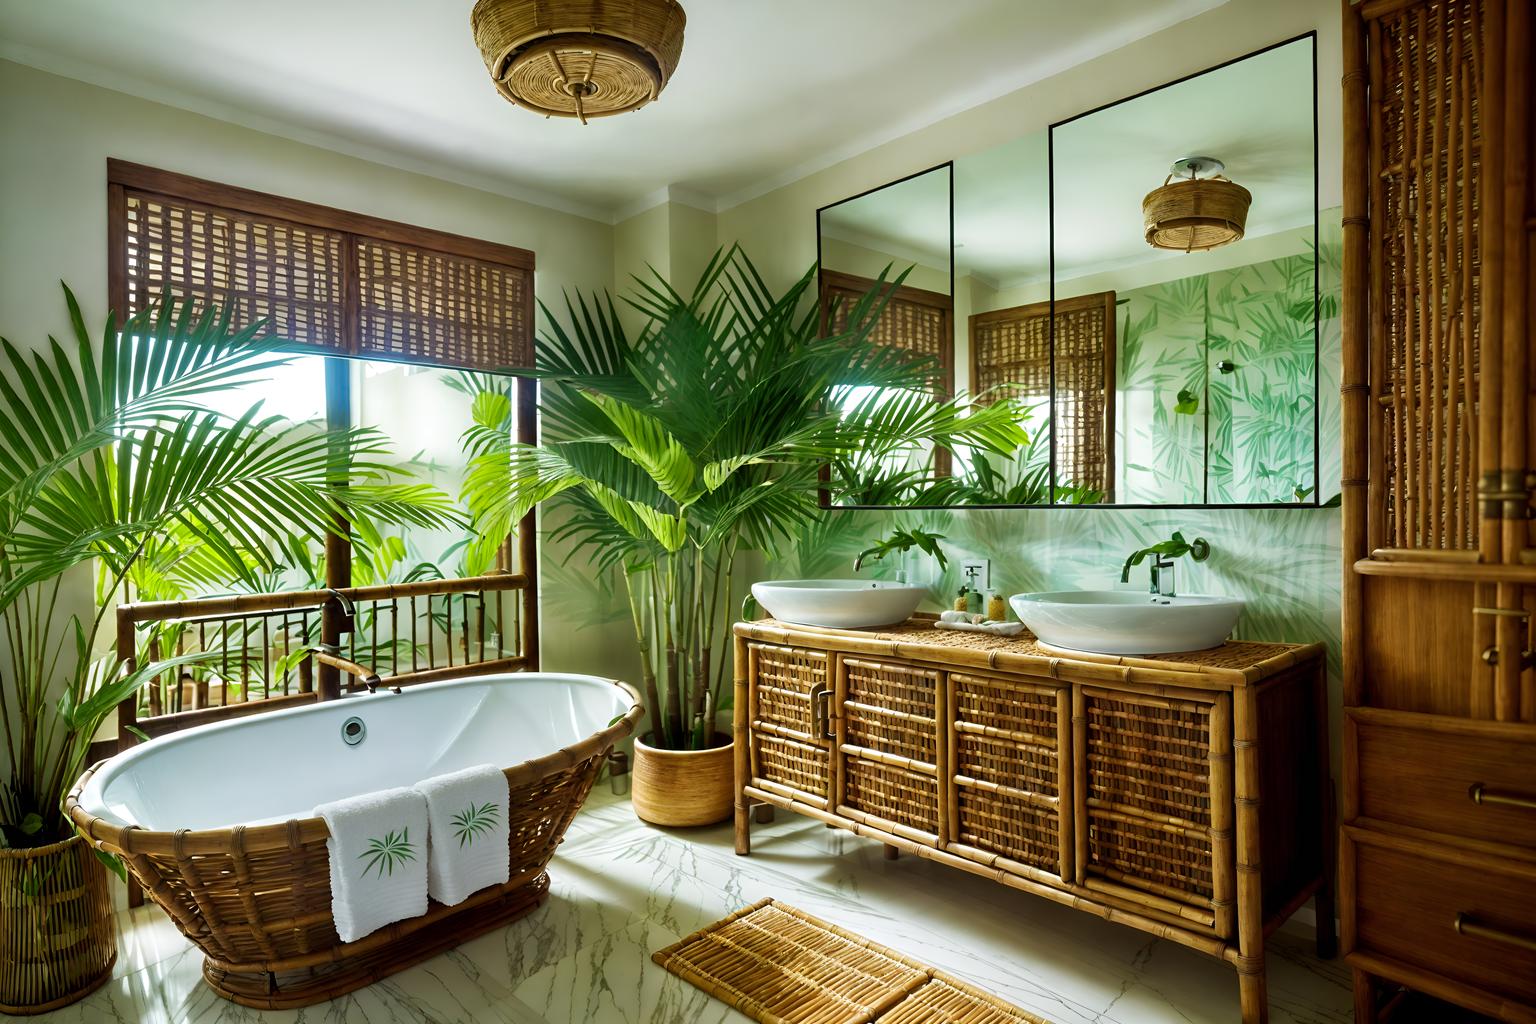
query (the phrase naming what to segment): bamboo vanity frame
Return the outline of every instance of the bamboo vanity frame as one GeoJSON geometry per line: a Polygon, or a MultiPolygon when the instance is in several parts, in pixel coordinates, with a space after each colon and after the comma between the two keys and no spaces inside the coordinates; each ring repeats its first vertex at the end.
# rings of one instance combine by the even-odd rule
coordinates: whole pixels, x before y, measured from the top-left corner
{"type": "Polygon", "coordinates": [[[1232,642],[1208,651],[1151,657],[1113,657],[1056,650],[1025,634],[1012,638],[935,629],[929,615],[878,630],[836,630],[765,621],[735,624],[735,852],[748,855],[752,814],[783,808],[885,843],[887,855],[912,853],[1187,946],[1228,963],[1238,972],[1243,1024],[1267,1021],[1264,945],[1269,934],[1315,896],[1319,955],[1334,955],[1334,832],[1323,646],[1232,642]]]}

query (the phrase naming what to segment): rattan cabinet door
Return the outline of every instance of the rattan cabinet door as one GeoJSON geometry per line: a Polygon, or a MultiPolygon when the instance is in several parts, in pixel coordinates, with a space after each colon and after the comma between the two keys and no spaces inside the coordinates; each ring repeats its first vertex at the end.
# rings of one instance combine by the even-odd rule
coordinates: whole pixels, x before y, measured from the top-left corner
{"type": "Polygon", "coordinates": [[[1034,683],[1015,678],[952,672],[947,674],[947,705],[950,710],[950,830],[950,852],[1008,870],[1039,869],[1068,880],[1074,876],[1070,829],[1065,823],[1071,802],[1072,777],[1069,758],[1071,711],[1071,689],[1051,682],[1034,683]]]}
{"type": "Polygon", "coordinates": [[[748,645],[750,756],[752,786],[825,809],[829,806],[829,745],[827,725],[832,695],[831,655],[826,651],[753,643],[748,645]]]}
{"type": "Polygon", "coordinates": [[[907,664],[841,656],[838,661],[835,727],[838,754],[834,772],[838,813],[906,838],[936,846],[940,839],[939,730],[942,695],[942,672],[907,664]]]}
{"type": "Polygon", "coordinates": [[[1074,714],[1077,785],[1077,858],[1082,885],[1117,896],[1154,915],[1174,918],[1184,927],[1203,926],[1226,938],[1232,929],[1230,697],[1180,690],[1180,696],[1153,696],[1082,686],[1076,688],[1074,714]]]}

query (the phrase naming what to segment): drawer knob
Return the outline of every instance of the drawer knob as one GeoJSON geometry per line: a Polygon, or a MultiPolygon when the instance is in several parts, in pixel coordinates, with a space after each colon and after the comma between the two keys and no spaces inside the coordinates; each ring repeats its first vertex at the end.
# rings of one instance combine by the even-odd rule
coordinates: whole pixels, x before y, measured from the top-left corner
{"type": "Polygon", "coordinates": [[[1469,789],[1469,797],[1476,804],[1519,808],[1536,811],[1536,797],[1527,796],[1517,793],[1511,793],[1488,789],[1484,784],[1479,782],[1472,785],[1469,789]]]}
{"type": "Polygon", "coordinates": [[[1454,928],[1458,934],[1514,946],[1536,952],[1536,937],[1515,932],[1480,923],[1470,915],[1464,912],[1458,912],[1453,923],[1454,928]]]}

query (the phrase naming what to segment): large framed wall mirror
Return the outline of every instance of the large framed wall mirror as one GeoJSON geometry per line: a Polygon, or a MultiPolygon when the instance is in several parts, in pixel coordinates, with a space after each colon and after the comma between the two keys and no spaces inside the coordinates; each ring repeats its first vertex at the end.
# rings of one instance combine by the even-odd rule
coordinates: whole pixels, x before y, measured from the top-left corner
{"type": "Polygon", "coordinates": [[[835,503],[857,507],[914,506],[979,507],[1055,505],[1313,507],[1319,503],[1319,314],[1315,38],[1307,34],[818,211],[824,309],[869,287],[885,266],[909,272],[870,340],[934,355],[938,390],[980,404],[1010,401],[1030,440],[1013,454],[913,450],[858,468],[856,481],[837,480],[835,503]],[[945,322],[950,332],[941,342],[932,333],[945,322]]]}

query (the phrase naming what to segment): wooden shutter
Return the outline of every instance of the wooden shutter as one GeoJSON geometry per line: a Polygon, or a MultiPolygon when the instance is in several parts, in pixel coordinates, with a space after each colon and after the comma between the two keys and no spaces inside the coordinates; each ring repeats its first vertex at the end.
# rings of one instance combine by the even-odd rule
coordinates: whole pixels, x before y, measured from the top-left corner
{"type": "MultiPolygon", "coordinates": [[[[1116,339],[1115,294],[1112,290],[1057,301],[1054,339],[1055,405],[1052,422],[1057,484],[1087,486],[1103,492],[1107,501],[1112,501],[1114,466],[1114,398],[1116,339]]],[[[1051,303],[1040,302],[972,315],[969,320],[972,386],[982,404],[1004,397],[1045,396],[1052,393],[1052,360],[1051,303]]]]}
{"type": "Polygon", "coordinates": [[[484,369],[532,365],[532,275],[519,269],[371,238],[356,239],[359,286],[358,353],[369,357],[484,369]]]}
{"type": "Polygon", "coordinates": [[[229,310],[237,328],[265,318],[268,332],[303,348],[350,356],[489,370],[533,365],[533,253],[524,250],[260,193],[110,159],[109,164],[109,300],[124,318],[144,309],[166,290],[198,307],[213,305],[229,310]]]}
{"type": "Polygon", "coordinates": [[[134,189],[124,189],[126,226],[122,243],[126,261],[126,302],[113,304],[129,316],[151,305],[166,289],[201,308],[212,305],[229,311],[238,326],[266,318],[270,332],[304,346],[343,351],[344,237],[340,233],[166,197],[134,189]]]}
{"type": "MultiPolygon", "coordinates": [[[[949,295],[902,285],[894,290],[869,335],[871,342],[908,350],[937,360],[942,370],[938,393],[945,398],[953,396],[953,301],[949,295]]],[[[833,271],[821,271],[821,288],[824,334],[835,334],[847,329],[849,313],[859,300],[877,286],[877,280],[833,271]]]]}

